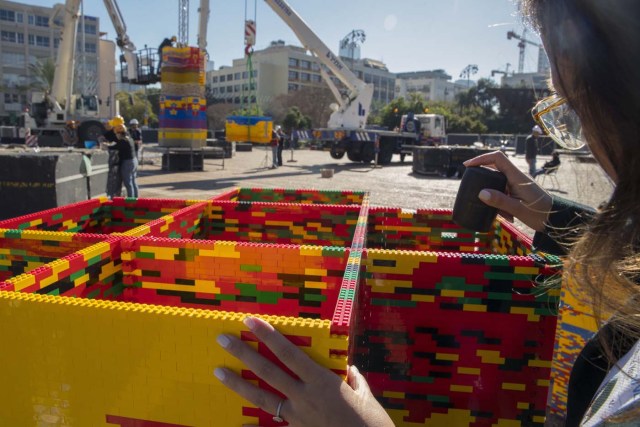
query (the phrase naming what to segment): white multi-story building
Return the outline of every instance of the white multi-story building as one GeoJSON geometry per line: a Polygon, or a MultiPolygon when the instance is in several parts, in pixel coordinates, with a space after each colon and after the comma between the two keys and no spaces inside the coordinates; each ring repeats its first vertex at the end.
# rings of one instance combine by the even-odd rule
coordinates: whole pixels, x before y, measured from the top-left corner
{"type": "MultiPolygon", "coordinates": [[[[252,68],[253,76],[251,80],[247,62],[247,58],[235,59],[231,66],[223,66],[216,70],[207,72],[207,83],[210,87],[213,97],[226,103],[237,105],[245,104],[256,101],[262,107],[277,96],[290,93],[305,87],[325,87],[320,71],[321,64],[302,47],[287,45],[281,41],[274,41],[268,48],[255,52],[252,56],[252,68]],[[252,91],[251,83],[255,84],[252,91]]],[[[374,98],[386,103],[393,98],[395,79],[394,75],[388,71],[383,63],[368,59],[358,59],[342,58],[347,66],[351,68],[358,77],[366,82],[374,84],[374,98]]],[[[338,80],[332,76],[333,81],[340,87],[338,80]]]]}
{"type": "MultiPolygon", "coordinates": [[[[32,90],[37,82],[29,68],[29,64],[35,64],[50,59],[55,62],[60,37],[61,17],[52,22],[53,8],[36,6],[3,0],[0,1],[0,122],[12,122],[28,104],[32,90]]],[[[102,94],[100,79],[99,53],[101,49],[99,18],[85,15],[78,25],[75,86],[85,94],[97,94],[105,100],[108,94],[102,94]]],[[[115,68],[115,59],[111,59],[110,66],[115,68]]]]}
{"type": "Polygon", "coordinates": [[[419,93],[428,101],[435,101],[454,102],[456,94],[467,90],[466,83],[455,82],[451,82],[452,77],[440,68],[436,70],[428,71],[405,72],[396,74],[396,82],[395,86],[396,96],[406,98],[412,93],[419,93]]]}

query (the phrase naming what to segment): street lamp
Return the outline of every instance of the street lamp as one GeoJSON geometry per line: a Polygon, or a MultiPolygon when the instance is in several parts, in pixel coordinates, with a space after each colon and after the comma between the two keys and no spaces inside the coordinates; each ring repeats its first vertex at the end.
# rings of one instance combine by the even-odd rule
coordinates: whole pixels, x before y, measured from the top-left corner
{"type": "Polygon", "coordinates": [[[469,64],[464,68],[460,74],[460,78],[466,78],[467,82],[467,88],[471,87],[470,86],[470,77],[472,74],[476,74],[478,71],[478,66],[475,64],[469,64]]]}

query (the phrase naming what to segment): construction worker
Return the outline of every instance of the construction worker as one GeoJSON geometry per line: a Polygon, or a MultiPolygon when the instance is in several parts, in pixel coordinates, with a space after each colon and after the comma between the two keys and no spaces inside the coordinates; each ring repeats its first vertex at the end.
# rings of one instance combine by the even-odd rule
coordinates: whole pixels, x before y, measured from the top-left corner
{"type": "Polygon", "coordinates": [[[136,180],[137,168],[138,164],[136,154],[136,146],[133,140],[127,131],[127,129],[121,117],[116,117],[111,122],[117,138],[115,143],[108,145],[109,151],[117,151],[119,160],[118,165],[121,178],[127,192],[128,197],[138,198],[138,188],[136,180]]]}
{"type": "Polygon", "coordinates": [[[63,142],[63,145],[69,148],[77,147],[79,140],[76,126],[76,122],[73,120],[68,120],[65,125],[65,127],[61,130],[61,134],[63,142]]]}
{"type": "Polygon", "coordinates": [[[136,154],[139,161],[140,162],[142,154],[142,135],[141,131],[138,126],[139,126],[139,121],[133,117],[130,122],[129,134],[134,141],[136,146],[136,154]]]}
{"type": "Polygon", "coordinates": [[[173,47],[175,42],[177,41],[177,40],[176,36],[172,36],[169,40],[169,38],[165,38],[159,46],[158,49],[159,60],[158,65],[158,74],[160,74],[162,70],[163,54],[163,49],[166,47],[173,47]]]}

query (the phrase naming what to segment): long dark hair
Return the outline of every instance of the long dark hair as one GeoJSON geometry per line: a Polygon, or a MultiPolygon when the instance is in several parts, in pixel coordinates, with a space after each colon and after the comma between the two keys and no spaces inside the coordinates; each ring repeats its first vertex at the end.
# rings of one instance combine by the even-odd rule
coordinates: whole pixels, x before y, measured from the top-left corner
{"type": "MultiPolygon", "coordinates": [[[[602,165],[609,163],[616,185],[611,197],[588,226],[569,254],[565,274],[570,283],[575,283],[578,292],[587,294],[597,319],[601,322],[615,312],[615,322],[630,338],[640,339],[640,203],[640,0],[521,0],[520,4],[524,17],[541,33],[551,63],[555,70],[553,83],[556,89],[579,115],[589,147],[602,165]]],[[[611,347],[614,343],[609,343],[609,355],[613,354],[611,347]]]]}

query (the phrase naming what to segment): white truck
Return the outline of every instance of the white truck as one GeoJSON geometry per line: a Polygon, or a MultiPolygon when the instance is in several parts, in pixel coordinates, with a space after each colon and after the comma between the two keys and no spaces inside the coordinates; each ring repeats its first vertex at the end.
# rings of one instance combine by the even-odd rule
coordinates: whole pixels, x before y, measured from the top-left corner
{"type": "MultiPolygon", "coordinates": [[[[427,141],[422,135],[406,128],[396,131],[373,129],[368,129],[366,125],[373,94],[373,85],[362,81],[324,44],[290,5],[284,0],[265,0],[268,6],[291,28],[305,48],[313,54],[346,88],[346,94],[342,95],[323,66],[319,69],[337,102],[331,105],[333,111],[325,128],[314,130],[314,138],[322,142],[324,148],[328,148],[333,159],[341,159],[346,154],[350,161],[368,163],[375,160],[380,164],[389,164],[394,154],[400,154],[402,161],[407,154],[412,154],[412,147],[427,141]]],[[[425,132],[435,129],[436,120],[429,118],[432,122],[419,127],[425,132]]],[[[442,125],[441,131],[444,132],[444,118],[438,115],[438,123],[442,125]]]]}
{"type": "MultiPolygon", "coordinates": [[[[31,107],[24,115],[24,127],[42,135],[59,136],[66,123],[71,120],[78,122],[78,136],[80,144],[86,140],[97,141],[98,137],[104,133],[104,127],[99,118],[99,101],[97,95],[86,95],[73,93],[77,31],[81,0],[66,0],[65,6],[57,5],[52,18],[62,15],[63,24],[56,62],[56,69],[50,93],[40,92],[32,92],[31,107]]],[[[151,62],[155,58],[146,50],[144,61],[140,61],[140,54],[136,52],[135,46],[127,36],[125,23],[115,0],[103,0],[117,34],[116,42],[122,52],[121,62],[125,62],[123,81],[138,84],[150,84],[155,83],[159,80],[151,62]]]]}

